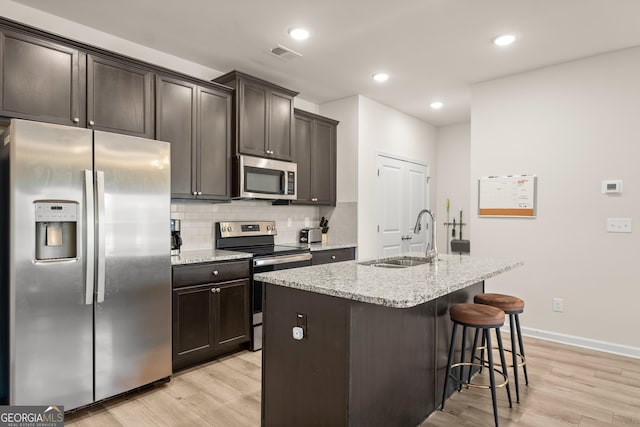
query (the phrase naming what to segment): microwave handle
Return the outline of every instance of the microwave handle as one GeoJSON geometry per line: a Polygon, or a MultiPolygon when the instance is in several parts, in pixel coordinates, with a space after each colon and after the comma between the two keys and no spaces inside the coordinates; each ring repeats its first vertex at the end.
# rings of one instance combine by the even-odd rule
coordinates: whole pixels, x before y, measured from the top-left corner
{"type": "Polygon", "coordinates": [[[281,187],[283,190],[283,195],[287,195],[288,193],[288,173],[285,169],[281,175],[282,182],[281,183],[281,187]]]}

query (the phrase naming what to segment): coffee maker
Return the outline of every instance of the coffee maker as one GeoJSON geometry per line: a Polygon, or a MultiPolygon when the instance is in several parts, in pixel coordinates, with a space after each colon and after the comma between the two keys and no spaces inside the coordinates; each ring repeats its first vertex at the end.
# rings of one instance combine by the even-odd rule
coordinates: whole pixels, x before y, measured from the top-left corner
{"type": "Polygon", "coordinates": [[[170,219],[171,237],[171,255],[180,255],[180,248],[182,244],[182,239],[180,233],[181,225],[181,221],[177,219],[170,219]]]}

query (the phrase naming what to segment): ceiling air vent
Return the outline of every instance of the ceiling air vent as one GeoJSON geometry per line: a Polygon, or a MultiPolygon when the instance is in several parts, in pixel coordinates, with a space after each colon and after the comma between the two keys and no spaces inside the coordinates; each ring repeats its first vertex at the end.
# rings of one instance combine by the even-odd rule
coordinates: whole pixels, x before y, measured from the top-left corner
{"type": "Polygon", "coordinates": [[[296,58],[301,57],[303,55],[284,46],[278,44],[277,46],[269,50],[268,53],[273,56],[284,61],[289,61],[296,58]]]}

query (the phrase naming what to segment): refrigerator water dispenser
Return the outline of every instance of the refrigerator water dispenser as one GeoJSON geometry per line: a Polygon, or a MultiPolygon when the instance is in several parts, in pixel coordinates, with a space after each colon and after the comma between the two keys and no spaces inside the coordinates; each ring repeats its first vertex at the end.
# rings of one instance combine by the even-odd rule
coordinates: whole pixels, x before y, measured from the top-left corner
{"type": "Polygon", "coordinates": [[[35,227],[36,225],[35,257],[37,261],[42,261],[76,259],[77,255],[77,216],[78,204],[74,202],[51,202],[35,202],[35,227]]]}

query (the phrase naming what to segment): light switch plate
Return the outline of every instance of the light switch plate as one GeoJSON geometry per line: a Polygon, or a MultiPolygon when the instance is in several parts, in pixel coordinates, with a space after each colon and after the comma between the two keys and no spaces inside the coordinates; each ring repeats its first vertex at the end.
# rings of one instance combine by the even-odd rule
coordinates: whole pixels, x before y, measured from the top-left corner
{"type": "Polygon", "coordinates": [[[607,218],[607,232],[614,233],[632,233],[632,218],[607,218]]]}

